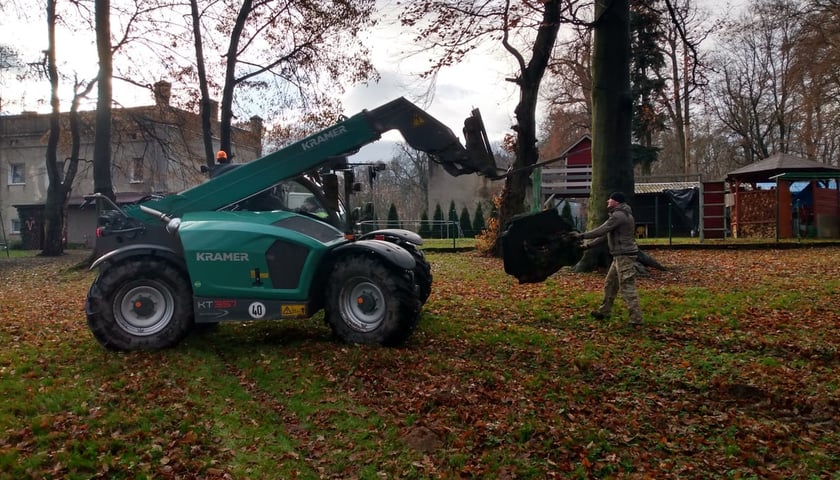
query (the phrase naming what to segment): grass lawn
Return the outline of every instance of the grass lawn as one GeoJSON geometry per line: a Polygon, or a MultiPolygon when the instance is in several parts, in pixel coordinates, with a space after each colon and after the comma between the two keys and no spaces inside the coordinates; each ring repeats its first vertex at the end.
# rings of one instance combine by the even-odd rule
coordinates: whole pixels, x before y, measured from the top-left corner
{"type": "Polygon", "coordinates": [[[652,246],[645,250],[670,269],[638,280],[646,323],[641,331],[627,328],[622,303],[609,321],[593,321],[586,314],[599,304],[602,273],[578,274],[563,270],[542,284],[520,285],[503,271],[501,260],[480,257],[474,252],[429,252],[435,283],[418,330],[402,348],[363,347],[335,342],[319,316],[311,320],[227,324],[191,336],[176,348],[159,352],[114,353],[100,348],[87,329],[83,301],[95,273],[69,269],[85,251],[57,259],[0,257],[0,478],[125,479],[149,478],[258,479],[295,478],[581,478],[836,478],[840,457],[840,247],[738,250],[658,250],[652,246]]]}

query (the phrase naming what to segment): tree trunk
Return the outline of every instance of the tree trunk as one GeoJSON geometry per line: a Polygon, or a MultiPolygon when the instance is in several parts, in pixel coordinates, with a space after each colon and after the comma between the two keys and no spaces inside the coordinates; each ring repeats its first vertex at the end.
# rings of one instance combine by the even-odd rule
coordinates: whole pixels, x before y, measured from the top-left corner
{"type": "MultiPolygon", "coordinates": [[[[634,190],[634,173],[630,147],[631,143],[632,97],[630,86],[630,55],[629,0],[613,0],[605,3],[596,1],[592,64],[592,103],[593,107],[592,130],[592,182],[588,214],[588,230],[599,225],[607,218],[606,203],[612,191],[622,191],[631,203],[634,190]]],[[[590,271],[604,264],[608,257],[603,249],[587,250],[575,269],[579,271],[590,271]]]]}
{"type": "Polygon", "coordinates": [[[64,253],[65,241],[65,209],[66,201],[68,197],[67,190],[63,184],[53,184],[51,182],[47,191],[47,197],[45,205],[44,216],[45,235],[43,249],[40,254],[42,256],[59,256],[64,253]]]}
{"type": "Polygon", "coordinates": [[[228,155],[228,159],[232,159],[232,132],[231,128],[233,116],[232,110],[234,93],[236,84],[236,66],[238,59],[239,44],[246,21],[251,13],[253,0],[244,0],[238,14],[233,28],[231,33],[230,42],[226,57],[226,66],[222,97],[220,108],[221,112],[220,126],[219,138],[220,136],[220,149],[225,151],[228,155]]]}
{"type": "MultiPolygon", "coordinates": [[[[530,176],[533,170],[526,168],[537,164],[539,157],[536,134],[536,109],[540,86],[555,44],[560,24],[560,6],[558,0],[544,2],[543,20],[540,25],[531,53],[531,59],[526,65],[521,55],[508,44],[506,39],[503,43],[510,53],[516,57],[520,65],[520,75],[516,80],[520,90],[520,99],[515,110],[517,139],[515,149],[514,173],[506,178],[501,197],[498,215],[499,225],[504,226],[511,217],[524,211],[527,188],[531,183],[530,176]]],[[[501,256],[501,245],[500,238],[496,237],[494,250],[497,256],[501,256]]]]}
{"type": "Polygon", "coordinates": [[[67,195],[63,193],[57,160],[57,151],[60,135],[60,107],[58,95],[59,82],[56,61],[55,25],[56,19],[55,0],[48,0],[47,5],[48,39],[48,48],[46,52],[46,64],[51,93],[50,101],[51,109],[49,120],[50,129],[48,137],[45,158],[47,173],[49,180],[44,215],[45,236],[41,256],[58,256],[63,253],[64,209],[64,201],[67,195]]]}
{"type": "Polygon", "coordinates": [[[112,153],[111,143],[112,123],[112,54],[110,38],[110,0],[95,0],[96,40],[99,64],[97,109],[95,119],[95,130],[93,162],[94,192],[102,194],[116,201],[111,176],[111,161],[112,153]]]}
{"type": "MultiPolygon", "coordinates": [[[[677,104],[682,110],[681,120],[684,126],[680,130],[681,140],[680,144],[684,161],[684,170],[686,175],[696,174],[698,170],[692,159],[691,152],[691,138],[692,132],[691,127],[690,104],[690,97],[689,74],[687,45],[683,44],[683,72],[682,93],[683,103],[677,104]]],[[[678,87],[675,83],[675,89],[678,87]]]]}
{"type": "Polygon", "coordinates": [[[78,113],[80,100],[88,94],[94,85],[91,81],[82,91],[76,91],[70,111],[71,156],[67,161],[58,159],[58,146],[61,134],[60,109],[58,94],[59,77],[57,69],[55,35],[55,0],[50,0],[47,4],[48,36],[48,49],[46,53],[47,69],[51,90],[51,112],[49,120],[50,127],[45,156],[48,185],[44,212],[45,234],[41,256],[58,256],[63,254],[66,243],[66,206],[78,168],[78,162],[81,146],[80,121],[78,113]]]}
{"type": "Polygon", "coordinates": [[[206,164],[211,170],[215,163],[215,159],[212,138],[211,102],[207,80],[200,24],[200,17],[197,2],[197,0],[190,1],[192,23],[194,39],[194,46],[196,54],[197,71],[200,91],[201,93],[200,114],[203,144],[205,152],[206,164]]]}

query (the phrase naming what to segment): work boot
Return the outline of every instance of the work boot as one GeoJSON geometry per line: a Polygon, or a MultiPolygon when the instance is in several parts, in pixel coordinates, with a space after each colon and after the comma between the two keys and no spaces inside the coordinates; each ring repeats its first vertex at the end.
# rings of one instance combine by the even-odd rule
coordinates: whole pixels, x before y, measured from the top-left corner
{"type": "Polygon", "coordinates": [[[632,327],[641,327],[643,324],[642,319],[638,317],[631,316],[629,320],[629,325],[632,327]]]}
{"type": "Polygon", "coordinates": [[[609,316],[597,310],[594,311],[590,312],[590,316],[598,320],[603,320],[609,316]]]}

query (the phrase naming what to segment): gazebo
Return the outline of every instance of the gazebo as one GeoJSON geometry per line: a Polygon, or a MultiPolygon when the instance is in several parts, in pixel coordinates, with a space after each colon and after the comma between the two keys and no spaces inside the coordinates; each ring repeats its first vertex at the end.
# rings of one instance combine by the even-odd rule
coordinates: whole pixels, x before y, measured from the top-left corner
{"type": "Polygon", "coordinates": [[[733,236],[737,238],[762,237],[792,238],[803,234],[831,238],[840,236],[840,193],[836,187],[836,182],[840,177],[840,168],[787,154],[776,154],[763,160],[730,172],[726,176],[730,193],[730,224],[733,236]],[[810,182],[803,191],[808,194],[792,193],[790,187],[792,182],[810,182]],[[835,188],[826,188],[830,179],[835,179],[835,188]],[[772,184],[764,189],[760,188],[759,184],[772,184]]]}

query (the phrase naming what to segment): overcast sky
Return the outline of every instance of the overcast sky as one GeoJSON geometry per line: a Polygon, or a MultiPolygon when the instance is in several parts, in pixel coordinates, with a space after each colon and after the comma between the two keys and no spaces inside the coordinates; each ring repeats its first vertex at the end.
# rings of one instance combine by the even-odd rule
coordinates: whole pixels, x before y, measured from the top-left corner
{"type": "MultiPolygon", "coordinates": [[[[378,29],[369,36],[368,43],[371,49],[374,63],[383,78],[378,83],[351,88],[344,97],[345,112],[352,114],[367,108],[373,108],[399,96],[404,96],[415,102],[449,127],[460,137],[463,121],[473,108],[479,108],[492,143],[499,143],[514,123],[513,112],[518,100],[518,92],[514,84],[504,79],[513,76],[511,59],[506,53],[476,52],[470,55],[464,63],[443,70],[437,80],[436,87],[430,102],[424,95],[428,85],[417,79],[417,75],[428,60],[420,56],[408,56],[404,53],[411,48],[405,42],[412,40],[412,35],[396,27],[378,29]]],[[[739,13],[746,0],[697,0],[698,7],[707,9],[712,16],[732,17],[739,13]]],[[[366,147],[352,160],[365,161],[391,158],[392,141],[399,141],[401,137],[397,134],[385,135],[385,141],[366,147]]],[[[387,12],[394,12],[393,8],[383,8],[387,12]]]]}
{"type": "MultiPolygon", "coordinates": [[[[371,50],[372,59],[381,76],[380,82],[364,86],[351,87],[343,97],[346,115],[352,115],[364,109],[372,109],[402,95],[413,101],[448,126],[460,137],[464,120],[473,108],[479,108],[492,142],[498,144],[513,124],[513,111],[518,100],[518,92],[514,84],[504,79],[515,74],[511,57],[494,45],[496,52],[484,51],[471,53],[463,63],[443,70],[438,76],[433,95],[427,97],[428,82],[418,79],[418,75],[430,61],[426,56],[406,54],[416,47],[410,44],[414,35],[396,26],[393,16],[399,9],[394,0],[379,0],[380,10],[391,17],[383,20],[375,31],[369,33],[366,41],[371,50]]],[[[745,0],[698,0],[698,5],[709,9],[716,16],[732,16],[740,11],[741,5],[748,4],[745,0]]],[[[386,141],[363,150],[365,160],[390,158],[392,146],[388,143],[401,139],[397,133],[386,135],[386,141]]],[[[7,31],[19,38],[35,35],[38,40],[44,36],[40,28],[28,28],[15,33],[15,27],[23,27],[6,18],[7,31]]],[[[59,48],[66,48],[70,40],[60,40],[59,48]]],[[[140,99],[138,103],[146,103],[152,99],[140,99]]],[[[40,40],[26,43],[40,44],[40,40]]],[[[125,103],[129,100],[117,98],[125,103]]]]}
{"type": "MultiPolygon", "coordinates": [[[[420,79],[419,75],[429,63],[428,57],[410,53],[418,47],[405,42],[412,40],[413,34],[392,27],[378,29],[370,34],[366,42],[370,47],[373,61],[382,78],[378,82],[350,88],[343,99],[346,112],[350,114],[373,108],[403,95],[446,125],[463,140],[461,129],[465,118],[469,116],[473,108],[479,108],[492,142],[499,142],[513,123],[512,114],[518,98],[518,91],[513,83],[504,80],[510,74],[509,58],[505,55],[494,54],[488,51],[474,52],[464,63],[444,69],[437,77],[433,91],[429,94],[429,81],[420,79]]],[[[384,141],[366,147],[359,156],[361,161],[386,160],[391,157],[393,142],[402,140],[398,133],[385,134],[384,141]]]]}

